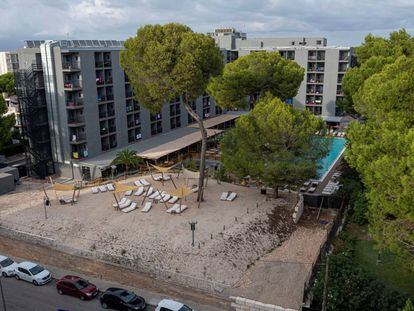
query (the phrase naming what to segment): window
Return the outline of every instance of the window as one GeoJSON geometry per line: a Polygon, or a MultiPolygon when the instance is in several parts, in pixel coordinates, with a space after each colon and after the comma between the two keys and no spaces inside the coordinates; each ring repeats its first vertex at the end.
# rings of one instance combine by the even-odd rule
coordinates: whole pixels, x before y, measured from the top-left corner
{"type": "Polygon", "coordinates": [[[32,274],[33,275],[34,275],[38,274],[44,270],[44,268],[38,265],[34,267],[30,269],[29,269],[32,274]]]}
{"type": "Polygon", "coordinates": [[[317,45],[321,45],[322,44],[322,40],[317,40],[316,43],[317,45]]]}
{"type": "Polygon", "coordinates": [[[5,267],[9,266],[15,262],[9,258],[8,258],[4,259],[4,260],[0,262],[0,267],[5,267]]]}

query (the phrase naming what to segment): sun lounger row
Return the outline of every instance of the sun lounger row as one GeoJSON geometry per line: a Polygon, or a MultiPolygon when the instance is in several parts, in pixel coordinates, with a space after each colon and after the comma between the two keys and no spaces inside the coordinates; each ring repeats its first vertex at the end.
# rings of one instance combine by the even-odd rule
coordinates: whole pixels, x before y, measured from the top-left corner
{"type": "Polygon", "coordinates": [[[112,183],[109,184],[103,185],[101,185],[96,187],[92,187],[91,189],[93,194],[96,194],[100,192],[114,191],[115,189],[112,183]]]}
{"type": "Polygon", "coordinates": [[[336,182],[329,181],[327,185],[325,187],[322,192],[322,194],[326,195],[330,195],[334,193],[335,191],[339,189],[339,184],[340,183],[336,182]]]}
{"type": "Polygon", "coordinates": [[[172,207],[166,210],[167,213],[175,214],[179,214],[186,210],[188,207],[186,205],[174,204],[172,207]]]}
{"type": "Polygon", "coordinates": [[[171,175],[164,175],[164,177],[161,175],[155,175],[157,176],[153,176],[153,179],[156,181],[163,181],[161,180],[166,181],[171,180],[171,175]]]}
{"type": "Polygon", "coordinates": [[[141,180],[134,181],[134,184],[137,186],[150,186],[150,183],[144,179],[139,179],[141,180]]]}
{"type": "Polygon", "coordinates": [[[225,201],[232,201],[237,197],[237,193],[233,192],[223,192],[221,195],[220,200],[225,201]]]}

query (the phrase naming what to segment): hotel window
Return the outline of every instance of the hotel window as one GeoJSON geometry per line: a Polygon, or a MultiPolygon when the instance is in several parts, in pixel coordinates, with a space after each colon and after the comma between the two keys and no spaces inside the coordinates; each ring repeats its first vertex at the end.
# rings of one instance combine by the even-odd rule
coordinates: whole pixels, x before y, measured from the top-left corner
{"type": "Polygon", "coordinates": [[[173,129],[180,127],[181,127],[181,113],[180,100],[178,97],[178,100],[172,103],[170,103],[170,128],[173,129]]]}
{"type": "Polygon", "coordinates": [[[210,96],[206,94],[204,94],[202,99],[203,105],[203,119],[209,118],[210,116],[210,107],[211,105],[210,96]]]}
{"type": "MultiPolygon", "coordinates": [[[[190,106],[195,113],[197,113],[197,106],[195,101],[191,101],[190,104],[190,106]]],[[[188,124],[194,123],[195,121],[189,113],[187,113],[188,115],[188,124]]]]}
{"type": "Polygon", "coordinates": [[[150,118],[151,122],[151,136],[156,135],[160,133],[162,133],[162,117],[161,113],[157,113],[159,114],[151,114],[150,118]]]}

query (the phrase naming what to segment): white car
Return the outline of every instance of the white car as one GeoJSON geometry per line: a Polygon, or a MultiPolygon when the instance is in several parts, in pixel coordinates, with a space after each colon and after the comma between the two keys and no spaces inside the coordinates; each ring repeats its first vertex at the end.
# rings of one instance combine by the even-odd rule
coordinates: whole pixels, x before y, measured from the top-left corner
{"type": "Polygon", "coordinates": [[[5,256],[0,255],[0,269],[1,275],[5,277],[10,276],[14,276],[15,272],[15,268],[17,267],[17,263],[16,263],[11,259],[5,256]]]}
{"type": "Polygon", "coordinates": [[[34,284],[35,285],[42,285],[47,283],[52,280],[51,279],[51,275],[49,271],[45,269],[41,266],[31,262],[23,262],[19,264],[18,264],[15,269],[15,275],[16,279],[20,280],[21,279],[34,284]]]}
{"type": "Polygon", "coordinates": [[[183,303],[168,299],[162,299],[158,304],[155,310],[156,311],[196,311],[184,304],[183,303]]]}

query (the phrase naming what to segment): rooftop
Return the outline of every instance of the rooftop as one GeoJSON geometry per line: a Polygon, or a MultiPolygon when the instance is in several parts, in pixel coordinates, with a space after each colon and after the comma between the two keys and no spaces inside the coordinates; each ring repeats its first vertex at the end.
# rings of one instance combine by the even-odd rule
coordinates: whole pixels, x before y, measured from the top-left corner
{"type": "Polygon", "coordinates": [[[113,48],[117,47],[122,48],[125,41],[113,40],[25,40],[24,48],[38,48],[42,44],[48,41],[52,41],[56,43],[63,48],[77,48],[75,49],[82,48],[113,48]]]}

